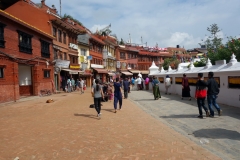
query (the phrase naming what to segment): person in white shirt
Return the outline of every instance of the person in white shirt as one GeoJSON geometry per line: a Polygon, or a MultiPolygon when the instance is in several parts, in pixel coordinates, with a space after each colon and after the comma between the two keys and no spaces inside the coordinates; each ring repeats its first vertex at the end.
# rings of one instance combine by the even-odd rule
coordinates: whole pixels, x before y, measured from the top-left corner
{"type": "Polygon", "coordinates": [[[171,87],[171,80],[169,76],[170,75],[167,75],[165,81],[165,86],[166,90],[165,94],[169,94],[170,95],[172,93],[168,93],[168,89],[171,87]]]}
{"type": "Polygon", "coordinates": [[[141,90],[141,84],[142,80],[141,77],[138,76],[137,81],[138,86],[138,90],[141,90]]]}
{"type": "Polygon", "coordinates": [[[84,92],[83,88],[84,86],[84,81],[82,79],[81,77],[79,82],[80,84],[80,89],[82,95],[84,92]]]}

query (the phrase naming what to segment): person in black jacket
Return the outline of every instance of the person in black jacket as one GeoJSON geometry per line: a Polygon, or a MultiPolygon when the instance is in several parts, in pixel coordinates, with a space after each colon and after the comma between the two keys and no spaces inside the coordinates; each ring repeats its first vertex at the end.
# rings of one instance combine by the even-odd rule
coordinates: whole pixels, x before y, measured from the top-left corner
{"type": "Polygon", "coordinates": [[[125,80],[123,82],[124,95],[124,99],[127,99],[128,97],[128,96],[129,82],[127,78],[125,78],[125,80]]]}
{"type": "Polygon", "coordinates": [[[204,109],[206,113],[206,117],[210,116],[209,115],[209,112],[205,105],[205,101],[207,93],[206,86],[207,88],[207,84],[203,79],[203,73],[198,73],[198,80],[196,84],[196,88],[195,97],[197,100],[198,107],[199,111],[199,115],[198,118],[203,118],[202,112],[202,108],[204,109]]]}
{"type": "Polygon", "coordinates": [[[220,115],[221,117],[222,111],[219,106],[216,102],[217,96],[219,93],[219,89],[218,84],[214,78],[213,77],[214,73],[213,72],[209,72],[208,75],[209,78],[207,82],[208,91],[207,92],[207,97],[208,105],[210,112],[210,117],[214,118],[214,111],[212,107],[212,105],[217,109],[218,113],[219,117],[220,115]]]}

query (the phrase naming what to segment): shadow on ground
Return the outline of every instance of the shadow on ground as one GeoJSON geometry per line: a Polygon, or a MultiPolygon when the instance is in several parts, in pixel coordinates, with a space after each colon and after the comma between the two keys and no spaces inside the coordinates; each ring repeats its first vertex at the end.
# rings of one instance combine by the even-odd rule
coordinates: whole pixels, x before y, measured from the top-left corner
{"type": "Polygon", "coordinates": [[[113,113],[116,111],[113,109],[100,109],[106,111],[113,113]]]}
{"type": "MultiPolygon", "coordinates": [[[[192,97],[191,101],[190,101],[186,98],[182,100],[180,95],[173,94],[169,95],[165,95],[162,91],[161,93],[162,97],[166,98],[164,99],[160,99],[159,103],[161,103],[161,101],[176,101],[190,105],[192,105],[192,107],[197,107],[197,103],[195,99],[192,97]]],[[[226,105],[220,104],[219,105],[223,112],[222,114],[223,116],[227,116],[235,118],[240,120],[240,108],[238,107],[234,107],[226,105]]],[[[164,118],[188,118],[193,117],[190,115],[171,115],[167,117],[161,117],[164,118]]],[[[134,99],[132,100],[142,102],[147,101],[154,101],[154,98],[151,91],[145,91],[149,93],[150,96],[151,94],[153,98],[151,99],[134,99]]],[[[206,107],[208,108],[207,99],[205,102],[206,107]]],[[[216,115],[217,115],[217,111],[213,106],[216,115]]]]}
{"type": "Polygon", "coordinates": [[[240,134],[239,132],[225,129],[218,128],[214,128],[212,129],[201,129],[193,132],[193,135],[196,137],[202,137],[216,139],[225,139],[240,140],[240,134]]]}
{"type": "Polygon", "coordinates": [[[92,115],[82,114],[75,113],[74,116],[80,116],[89,118],[98,119],[99,119],[96,115],[92,115]]]}
{"type": "Polygon", "coordinates": [[[182,114],[180,115],[175,115],[163,116],[159,116],[159,118],[197,118],[197,114],[182,114]]]}

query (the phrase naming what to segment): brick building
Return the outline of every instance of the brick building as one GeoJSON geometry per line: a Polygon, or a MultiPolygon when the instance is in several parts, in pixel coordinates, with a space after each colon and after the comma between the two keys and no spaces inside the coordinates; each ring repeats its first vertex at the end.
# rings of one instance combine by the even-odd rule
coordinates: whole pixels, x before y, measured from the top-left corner
{"type": "Polygon", "coordinates": [[[76,27],[76,23],[68,18],[62,18],[57,14],[57,10],[54,6],[50,7],[45,4],[45,0],[42,0],[40,4],[36,4],[28,0],[25,1],[18,1],[10,6],[5,11],[32,25],[49,34],[53,36],[53,58],[54,56],[53,62],[55,63],[54,74],[54,85],[57,90],[63,89],[64,91],[66,84],[67,78],[71,78],[78,79],[80,71],[80,66],[78,62],[78,53],[77,36],[86,32],[76,27]],[[33,15],[35,16],[28,16],[33,15]]]}
{"type": "Polygon", "coordinates": [[[99,37],[98,39],[98,35],[90,34],[89,33],[90,37],[89,39],[90,51],[90,55],[92,56],[92,60],[90,61],[91,65],[91,69],[93,70],[93,78],[95,79],[99,79],[104,82],[108,79],[106,79],[107,77],[108,71],[104,68],[103,61],[103,49],[105,44],[99,37]]]}
{"type": "Polygon", "coordinates": [[[119,45],[119,47],[117,53],[117,59],[120,63],[119,68],[118,66],[118,71],[122,73],[123,77],[128,76],[132,76],[136,77],[140,72],[144,76],[148,75],[148,69],[151,65],[153,61],[154,61],[157,66],[158,64],[158,66],[164,62],[164,58],[173,57],[172,53],[169,53],[167,49],[165,48],[157,48],[159,47],[153,48],[145,47],[137,45],[127,44],[125,45],[119,45]]]}
{"type": "Polygon", "coordinates": [[[0,93],[0,102],[15,101],[19,99],[23,96],[39,95],[40,91],[46,89],[53,91],[53,77],[54,69],[52,63],[53,58],[52,53],[52,44],[53,36],[37,28],[22,20],[20,20],[16,17],[0,9],[0,84],[1,88],[0,93]]]}

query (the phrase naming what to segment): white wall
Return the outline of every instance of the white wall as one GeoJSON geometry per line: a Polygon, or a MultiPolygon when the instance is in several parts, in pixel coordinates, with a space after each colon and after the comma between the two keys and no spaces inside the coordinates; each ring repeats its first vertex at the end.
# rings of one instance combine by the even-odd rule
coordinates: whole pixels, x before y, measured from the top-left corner
{"type": "Polygon", "coordinates": [[[31,74],[31,67],[26,65],[20,65],[18,66],[19,80],[19,85],[21,86],[28,85],[32,85],[31,74]]]}
{"type": "MultiPolygon", "coordinates": [[[[240,89],[236,89],[228,88],[228,76],[240,76],[240,72],[216,72],[215,74],[214,72],[214,77],[219,77],[220,79],[220,92],[218,96],[217,102],[220,103],[232,106],[239,107],[240,107],[240,89]]],[[[181,96],[182,92],[182,85],[180,84],[175,84],[175,77],[181,77],[184,75],[180,74],[171,74],[170,77],[172,77],[173,83],[170,88],[169,91],[169,93],[176,94],[181,96]]],[[[191,92],[190,90],[191,97],[194,97],[195,95],[195,86],[190,86],[191,92]]],[[[165,87],[164,83],[160,83],[160,91],[164,93],[165,93],[165,87]]],[[[190,73],[192,74],[187,74],[187,77],[197,77],[197,73],[190,73]]],[[[164,77],[164,82],[165,80],[165,75],[159,75],[155,77],[164,77]]],[[[208,73],[204,73],[204,77],[208,77],[208,73]]],[[[149,87],[152,88],[152,87],[153,86],[149,87]]]]}

